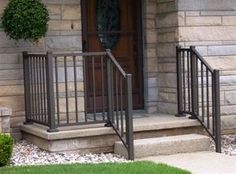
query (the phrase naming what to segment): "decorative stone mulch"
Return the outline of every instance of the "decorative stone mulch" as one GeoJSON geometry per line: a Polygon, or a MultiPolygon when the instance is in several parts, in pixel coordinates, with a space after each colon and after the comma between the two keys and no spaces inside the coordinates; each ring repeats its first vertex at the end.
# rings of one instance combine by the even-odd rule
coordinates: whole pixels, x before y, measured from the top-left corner
{"type": "Polygon", "coordinates": [[[23,165],[40,165],[55,164],[59,164],[80,163],[105,163],[112,162],[110,163],[117,162],[127,162],[127,160],[122,157],[119,156],[114,154],[90,154],[82,155],[78,153],[74,152],[53,153],[50,153],[41,149],[40,149],[36,146],[29,143],[25,141],[20,141],[22,142],[17,142],[14,147],[12,161],[11,159],[11,164],[16,166],[23,165]]]}
{"type": "MultiPolygon", "coordinates": [[[[236,135],[223,135],[222,138],[222,153],[227,154],[225,155],[236,156],[236,135]]],[[[212,151],[214,151],[215,147],[214,143],[212,140],[211,147],[212,151]]]]}

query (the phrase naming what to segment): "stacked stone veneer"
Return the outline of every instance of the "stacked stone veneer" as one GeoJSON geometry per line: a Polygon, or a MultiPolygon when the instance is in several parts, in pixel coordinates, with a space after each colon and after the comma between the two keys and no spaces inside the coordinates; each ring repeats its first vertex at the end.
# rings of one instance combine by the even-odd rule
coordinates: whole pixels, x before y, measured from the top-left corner
{"type": "Polygon", "coordinates": [[[158,97],[158,111],[165,112],[176,113],[176,87],[175,46],[179,45],[187,47],[195,45],[199,51],[213,67],[221,70],[221,109],[223,115],[232,115],[236,113],[236,51],[236,10],[235,12],[236,1],[232,0],[177,0],[157,0],[157,15],[156,19],[157,37],[157,49],[158,71],[157,70],[159,96],[158,97]]]}
{"type": "MultiPolygon", "coordinates": [[[[13,113],[11,117],[11,132],[15,137],[20,138],[19,126],[24,120],[24,94],[23,81],[22,58],[22,51],[37,52],[44,52],[49,51],[60,52],[81,51],[82,49],[81,13],[80,0],[45,0],[42,2],[46,3],[50,14],[49,30],[46,37],[42,39],[36,44],[20,41],[9,40],[1,28],[0,29],[0,106],[12,108],[13,113]]],[[[144,70],[145,102],[145,109],[149,112],[156,112],[157,110],[158,95],[157,91],[157,42],[156,17],[156,13],[157,9],[156,0],[145,0],[143,9],[144,13],[143,19],[144,23],[144,70]]],[[[65,88],[63,80],[63,68],[59,73],[61,79],[59,87],[60,103],[60,111],[62,114],[62,121],[65,117],[65,101],[65,88]]],[[[80,72],[79,77],[78,86],[79,94],[81,97],[78,102],[80,103],[79,109],[82,113],[84,109],[83,90],[83,79],[79,78],[84,75],[80,72]]],[[[75,110],[73,98],[74,98],[74,86],[72,82],[69,86],[70,100],[69,108],[72,113],[72,119],[74,116],[73,111],[75,110]]],[[[0,14],[2,13],[4,8],[7,4],[9,0],[0,0],[0,14]]],[[[81,65],[79,65],[77,69],[81,69],[81,65]]]]}
{"type": "MultiPolygon", "coordinates": [[[[46,3],[50,14],[49,30],[46,37],[35,44],[30,43],[22,41],[17,42],[8,38],[0,27],[0,107],[7,107],[12,108],[11,125],[11,132],[16,138],[20,138],[19,126],[24,120],[24,95],[23,84],[22,55],[21,57],[22,51],[39,52],[54,51],[58,52],[73,51],[81,51],[82,44],[81,37],[81,19],[80,0],[45,0],[42,2],[46,3]]],[[[8,0],[0,0],[0,15],[3,11],[3,10],[8,2],[8,0]]],[[[63,93],[63,83],[61,86],[60,92],[63,93]]],[[[60,104],[65,106],[62,98],[60,104]]]]}
{"type": "Polygon", "coordinates": [[[185,46],[196,45],[199,51],[207,60],[213,67],[221,70],[221,105],[222,115],[231,115],[236,114],[236,55],[236,8],[236,1],[232,0],[201,0],[197,1],[191,0],[179,0],[178,7],[179,12],[182,16],[177,19],[179,19],[178,40],[181,45],[185,46]]]}
{"type": "MultiPolygon", "coordinates": [[[[143,23],[144,57],[144,85],[145,109],[149,112],[176,113],[177,108],[176,101],[176,73],[175,46],[178,44],[183,46],[196,45],[198,50],[214,67],[222,69],[221,76],[221,92],[222,114],[236,114],[236,65],[234,66],[236,51],[236,10],[235,12],[236,1],[230,0],[143,0],[143,23]]],[[[11,133],[19,138],[19,126],[24,120],[23,72],[22,69],[22,60],[21,51],[39,52],[52,51],[62,52],[69,51],[81,51],[82,46],[81,25],[81,13],[80,0],[44,0],[50,12],[49,30],[46,37],[42,39],[36,44],[32,44],[27,42],[10,40],[6,37],[5,33],[0,28],[0,106],[12,108],[13,113],[11,117],[11,133]]],[[[0,0],[0,13],[1,14],[8,0],[0,0]]],[[[81,97],[83,92],[83,80],[80,79],[79,86],[81,97]]],[[[64,96],[64,85],[62,80],[61,83],[60,95],[64,96]]],[[[63,96],[61,100],[61,105],[65,106],[63,96]]],[[[82,97],[80,103],[84,103],[82,97]]],[[[83,105],[81,105],[81,111],[83,111],[83,105]]],[[[73,93],[73,86],[70,92],[73,93]]]]}

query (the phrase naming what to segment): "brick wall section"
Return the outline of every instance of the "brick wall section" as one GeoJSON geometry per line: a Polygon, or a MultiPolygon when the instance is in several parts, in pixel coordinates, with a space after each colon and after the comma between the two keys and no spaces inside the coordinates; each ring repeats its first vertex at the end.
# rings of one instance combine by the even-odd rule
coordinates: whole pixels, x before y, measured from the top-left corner
{"type": "Polygon", "coordinates": [[[179,44],[185,46],[196,45],[201,54],[205,57],[212,66],[216,68],[221,70],[221,109],[223,115],[231,115],[236,114],[236,55],[236,10],[235,12],[236,1],[232,0],[201,0],[197,1],[193,0],[178,0],[178,7],[179,11],[182,15],[178,18],[179,22],[178,37],[179,44]]]}
{"type": "MultiPolygon", "coordinates": [[[[44,0],[43,2],[47,4],[50,14],[49,31],[46,38],[42,39],[36,44],[20,41],[9,40],[4,33],[0,27],[0,107],[5,107],[12,108],[11,125],[11,132],[14,137],[20,138],[19,126],[24,120],[24,105],[23,80],[22,59],[21,52],[24,51],[36,52],[55,51],[59,52],[68,51],[80,51],[82,46],[81,37],[81,19],[80,4],[80,0],[44,0]]],[[[8,1],[8,0],[1,0],[0,3],[0,15],[8,1]]]]}

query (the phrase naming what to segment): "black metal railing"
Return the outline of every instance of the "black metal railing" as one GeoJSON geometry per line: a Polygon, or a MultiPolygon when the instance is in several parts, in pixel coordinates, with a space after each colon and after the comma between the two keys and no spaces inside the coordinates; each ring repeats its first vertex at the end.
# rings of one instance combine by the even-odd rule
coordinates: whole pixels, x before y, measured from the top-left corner
{"type": "Polygon", "coordinates": [[[125,72],[108,49],[106,52],[81,53],[61,54],[54,54],[50,52],[46,54],[30,54],[24,51],[23,55],[25,96],[26,123],[35,123],[42,124],[49,127],[48,132],[58,131],[58,127],[67,126],[93,124],[103,123],[107,126],[112,126],[128,151],[128,156],[131,161],[134,157],[133,140],[132,95],[132,75],[125,72]]]}
{"type": "Polygon", "coordinates": [[[177,80],[178,102],[178,112],[177,116],[182,116],[188,114],[192,116],[189,118],[197,119],[213,139],[215,143],[217,152],[221,152],[221,130],[220,107],[220,89],[219,74],[219,70],[213,69],[206,61],[198,52],[192,45],[190,48],[184,48],[178,47],[176,48],[177,66],[177,80]]]}

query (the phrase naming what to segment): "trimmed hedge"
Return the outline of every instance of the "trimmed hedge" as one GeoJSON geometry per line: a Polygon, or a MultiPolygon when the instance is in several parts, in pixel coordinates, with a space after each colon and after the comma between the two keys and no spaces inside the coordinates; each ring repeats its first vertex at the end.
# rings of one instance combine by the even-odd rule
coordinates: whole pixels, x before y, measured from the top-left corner
{"type": "Polygon", "coordinates": [[[10,160],[12,155],[13,145],[13,138],[11,136],[3,134],[0,134],[0,167],[2,167],[10,164],[10,160]]]}
{"type": "Polygon", "coordinates": [[[6,34],[11,38],[17,40],[23,39],[24,40],[28,40],[34,42],[45,36],[48,29],[49,13],[46,7],[41,1],[42,0],[10,0],[8,4],[3,13],[2,20],[2,27],[3,27],[6,34]]]}

